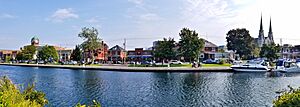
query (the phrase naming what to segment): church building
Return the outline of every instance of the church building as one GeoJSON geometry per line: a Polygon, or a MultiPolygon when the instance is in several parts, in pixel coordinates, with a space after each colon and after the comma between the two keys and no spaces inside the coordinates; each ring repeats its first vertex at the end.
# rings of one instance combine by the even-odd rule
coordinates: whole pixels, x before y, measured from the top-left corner
{"type": "Polygon", "coordinates": [[[272,32],[271,17],[270,19],[270,23],[268,35],[266,38],[264,35],[264,33],[262,21],[262,17],[261,15],[260,28],[258,38],[255,38],[256,44],[260,47],[264,46],[263,45],[263,44],[267,44],[268,45],[274,43],[273,32],[272,32]]]}

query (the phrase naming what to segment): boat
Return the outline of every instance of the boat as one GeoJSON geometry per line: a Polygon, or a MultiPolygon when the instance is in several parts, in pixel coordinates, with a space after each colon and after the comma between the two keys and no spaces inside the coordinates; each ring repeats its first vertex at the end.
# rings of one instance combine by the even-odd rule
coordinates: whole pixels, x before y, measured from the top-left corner
{"type": "Polygon", "coordinates": [[[298,61],[295,62],[287,60],[281,59],[277,61],[275,69],[273,71],[277,72],[276,71],[280,72],[293,73],[299,72],[300,74],[300,62],[298,61]]]}
{"type": "Polygon", "coordinates": [[[231,66],[232,70],[236,71],[237,72],[266,72],[271,70],[268,67],[268,63],[266,61],[262,60],[249,60],[251,61],[247,61],[247,63],[234,65],[231,66]]]}

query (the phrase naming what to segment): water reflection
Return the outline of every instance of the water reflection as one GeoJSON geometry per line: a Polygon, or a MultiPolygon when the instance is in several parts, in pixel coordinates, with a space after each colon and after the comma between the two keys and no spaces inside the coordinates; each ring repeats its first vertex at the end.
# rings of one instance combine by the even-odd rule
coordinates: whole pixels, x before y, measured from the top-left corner
{"type": "Polygon", "coordinates": [[[272,106],[272,101],[277,95],[275,92],[279,90],[284,89],[289,85],[296,87],[300,87],[300,74],[294,73],[282,73],[278,72],[274,73],[196,73],[145,73],[123,72],[119,72],[84,70],[52,69],[42,68],[20,67],[0,66],[0,76],[7,75],[17,84],[26,84],[35,82],[37,89],[45,92],[50,102],[50,106],[74,106],[77,102],[86,103],[90,103],[95,99],[101,102],[102,106],[148,106],[152,107],[163,106],[241,106],[272,106]]]}

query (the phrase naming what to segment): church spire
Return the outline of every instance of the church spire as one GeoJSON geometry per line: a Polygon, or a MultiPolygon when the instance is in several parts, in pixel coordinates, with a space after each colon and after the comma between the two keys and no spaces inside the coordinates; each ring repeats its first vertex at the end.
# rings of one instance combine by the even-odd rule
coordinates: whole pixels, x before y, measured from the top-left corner
{"type": "Polygon", "coordinates": [[[269,28],[268,37],[271,41],[273,44],[274,42],[273,35],[271,21],[271,16],[270,18],[270,24],[269,28]]]}
{"type": "Polygon", "coordinates": [[[262,20],[262,15],[261,13],[261,17],[260,26],[260,31],[263,31],[263,27],[262,20]]]}
{"type": "Polygon", "coordinates": [[[262,47],[262,46],[265,42],[264,32],[263,27],[262,19],[262,15],[261,13],[260,27],[258,38],[257,43],[258,41],[258,46],[261,47],[262,47]]]}
{"type": "Polygon", "coordinates": [[[271,16],[270,18],[270,24],[269,29],[269,33],[272,32],[272,28],[271,21],[271,16]]]}

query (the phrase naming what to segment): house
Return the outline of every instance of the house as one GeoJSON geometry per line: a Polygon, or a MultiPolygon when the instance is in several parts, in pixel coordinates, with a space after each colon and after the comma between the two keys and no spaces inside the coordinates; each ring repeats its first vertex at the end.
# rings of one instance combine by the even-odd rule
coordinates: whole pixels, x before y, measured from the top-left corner
{"type": "Polygon", "coordinates": [[[102,41],[101,44],[102,42],[102,48],[97,50],[97,54],[95,54],[95,60],[101,62],[101,63],[105,63],[108,59],[108,48],[109,48],[107,44],[102,41]]]}
{"type": "Polygon", "coordinates": [[[108,61],[112,61],[112,63],[116,63],[123,62],[123,63],[125,62],[126,54],[126,50],[118,45],[117,45],[113,47],[108,50],[108,61]]]}
{"type": "Polygon", "coordinates": [[[14,59],[15,59],[17,54],[19,51],[17,50],[0,50],[0,60],[5,61],[8,59],[6,58],[10,58],[7,60],[14,59]]]}
{"type": "Polygon", "coordinates": [[[135,50],[128,50],[127,55],[128,53],[127,60],[130,61],[141,62],[146,60],[148,61],[153,60],[153,54],[152,49],[145,49],[145,50],[142,48],[135,48],[135,50]]]}
{"type": "Polygon", "coordinates": [[[204,47],[200,54],[200,59],[204,60],[209,59],[215,59],[215,53],[219,52],[218,51],[218,46],[211,42],[207,40],[203,40],[205,41],[205,43],[204,47]]]}

